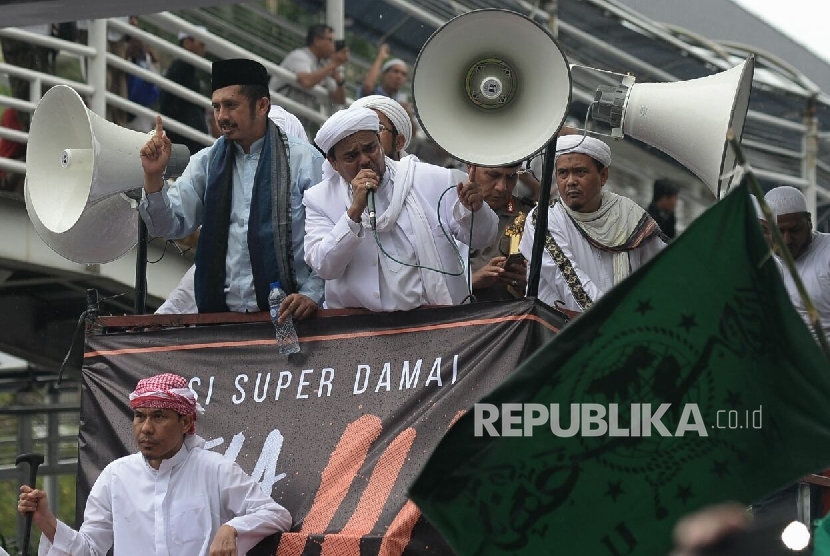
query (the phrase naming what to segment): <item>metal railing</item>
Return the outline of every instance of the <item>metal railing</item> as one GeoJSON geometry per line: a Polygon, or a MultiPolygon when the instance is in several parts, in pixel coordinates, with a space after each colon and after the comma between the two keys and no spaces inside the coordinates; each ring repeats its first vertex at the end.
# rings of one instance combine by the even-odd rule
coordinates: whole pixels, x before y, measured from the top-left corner
{"type": "MultiPolygon", "coordinates": [[[[0,36],[78,56],[83,67],[88,68],[85,83],[4,63],[0,64],[0,73],[29,81],[31,98],[24,100],[0,94],[0,107],[9,107],[28,113],[34,112],[45,88],[60,84],[70,86],[87,99],[91,111],[104,116],[108,105],[135,116],[154,118],[157,112],[106,90],[106,68],[110,67],[156,85],[160,89],[208,110],[212,106],[210,98],[180,85],[153,71],[141,67],[112,53],[105,52],[107,30],[111,29],[138,38],[155,51],[184,61],[210,74],[211,62],[206,59],[137,27],[116,19],[95,20],[89,27],[89,46],[16,28],[0,28],[0,36]]],[[[296,74],[168,12],[141,17],[162,29],[174,34],[183,31],[204,42],[209,53],[221,58],[243,57],[257,60],[265,66],[270,76],[275,76],[287,81],[295,81],[296,74]]],[[[308,92],[320,101],[321,109],[315,110],[272,90],[271,99],[296,115],[318,124],[323,123],[328,116],[329,93],[319,84],[308,92]]],[[[215,142],[214,138],[165,115],[164,126],[182,136],[207,146],[215,142]]],[[[25,173],[25,162],[0,157],[0,170],[17,173],[25,173]]],[[[28,133],[0,127],[0,138],[28,144],[28,133]]]]}

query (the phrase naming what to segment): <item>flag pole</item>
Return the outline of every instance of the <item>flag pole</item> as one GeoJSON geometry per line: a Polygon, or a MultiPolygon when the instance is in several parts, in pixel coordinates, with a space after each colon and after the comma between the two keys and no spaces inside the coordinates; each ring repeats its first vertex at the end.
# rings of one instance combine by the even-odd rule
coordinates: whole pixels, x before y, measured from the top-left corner
{"type": "Polygon", "coordinates": [[[735,153],[737,162],[744,170],[752,192],[757,198],[767,223],[777,250],[795,284],[802,302],[804,306],[814,333],[826,358],[830,361],[830,348],[821,326],[817,309],[810,298],[802,281],[795,267],[794,260],[785,243],[771,210],[765,201],[764,195],[759,183],[751,168],[748,164],[737,139],[730,128],[727,133],[727,139],[735,153]]]}

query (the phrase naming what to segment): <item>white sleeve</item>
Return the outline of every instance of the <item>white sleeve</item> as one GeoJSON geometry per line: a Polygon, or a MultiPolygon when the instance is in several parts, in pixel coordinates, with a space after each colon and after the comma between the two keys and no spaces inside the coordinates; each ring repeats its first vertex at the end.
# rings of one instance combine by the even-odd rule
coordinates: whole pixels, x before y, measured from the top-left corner
{"type": "Polygon", "coordinates": [[[230,514],[235,516],[225,523],[237,530],[237,550],[239,554],[245,554],[264,538],[274,533],[289,530],[293,524],[290,513],[265,493],[259,485],[235,463],[228,461],[220,470],[217,478],[220,482],[222,506],[230,514]]]}
{"type": "Polygon", "coordinates": [[[78,532],[62,522],[58,521],[53,543],[49,543],[45,536],[41,536],[41,544],[38,552],[39,556],[105,556],[113,544],[113,526],[111,500],[111,496],[109,488],[109,468],[105,468],[94,484],[86,502],[83,523],[78,532]]]}
{"type": "Polygon", "coordinates": [[[332,221],[317,204],[318,199],[311,193],[319,193],[324,185],[320,184],[308,191],[305,196],[303,201],[306,208],[306,217],[304,246],[306,263],[324,280],[333,280],[341,277],[352,260],[365,234],[362,225],[354,222],[347,216],[345,209],[337,222],[332,221]]]}

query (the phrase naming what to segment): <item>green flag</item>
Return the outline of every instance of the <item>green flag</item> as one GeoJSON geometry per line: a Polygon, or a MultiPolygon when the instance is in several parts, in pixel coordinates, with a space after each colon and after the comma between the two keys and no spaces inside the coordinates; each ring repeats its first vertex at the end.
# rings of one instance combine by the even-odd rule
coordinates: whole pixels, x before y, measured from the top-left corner
{"type": "Polygon", "coordinates": [[[532,357],[447,433],[410,491],[412,498],[458,554],[544,554],[578,556],[666,555],[671,546],[671,530],[678,518],[709,503],[730,499],[748,503],[830,462],[830,367],[788,299],[777,268],[763,238],[745,185],[714,205],[660,255],[607,294],[532,357]]]}

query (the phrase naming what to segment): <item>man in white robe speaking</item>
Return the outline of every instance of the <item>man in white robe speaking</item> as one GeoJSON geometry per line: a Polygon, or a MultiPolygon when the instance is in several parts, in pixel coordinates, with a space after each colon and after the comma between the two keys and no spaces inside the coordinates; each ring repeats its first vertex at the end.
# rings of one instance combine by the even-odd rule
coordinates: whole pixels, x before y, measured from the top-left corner
{"type": "MultiPolygon", "coordinates": [[[[649,214],[632,200],[603,189],[608,178],[611,155],[609,146],[596,138],[578,135],[565,135],[557,140],[555,160],[555,178],[559,196],[553,199],[548,210],[548,224],[538,294],[540,300],[553,307],[579,312],[585,311],[600,297],[662,250],[668,241],[649,214]]],[[[520,247],[522,254],[530,261],[534,236],[537,207],[527,217],[520,247]]]]}
{"type": "Polygon", "coordinates": [[[455,240],[481,249],[494,241],[497,231],[497,216],[484,202],[478,183],[455,183],[451,170],[420,162],[410,155],[396,162],[385,156],[380,146],[378,115],[368,108],[357,107],[339,111],[326,121],[315,137],[315,141],[336,173],[323,173],[329,177],[305,193],[306,212],[305,261],[326,281],[325,298],[327,308],[363,308],[380,312],[412,309],[424,305],[448,305],[461,303],[469,296],[469,290],[455,240]],[[370,191],[374,198],[376,217],[370,218],[370,191]]]}

